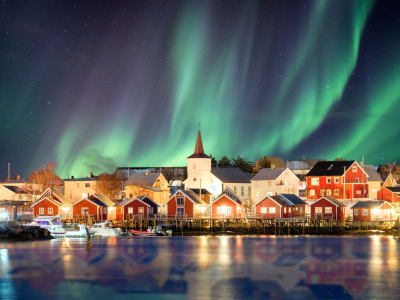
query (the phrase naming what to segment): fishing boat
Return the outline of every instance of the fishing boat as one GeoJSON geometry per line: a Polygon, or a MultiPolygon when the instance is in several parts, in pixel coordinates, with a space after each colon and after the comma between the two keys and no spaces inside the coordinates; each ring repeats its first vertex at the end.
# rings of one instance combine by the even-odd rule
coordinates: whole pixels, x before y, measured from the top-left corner
{"type": "Polygon", "coordinates": [[[73,224],[73,225],[66,227],[65,230],[66,232],[64,236],[66,238],[87,238],[87,233],[85,225],[79,224],[73,224]]]}
{"type": "Polygon", "coordinates": [[[129,232],[133,235],[136,236],[157,236],[157,233],[156,232],[148,231],[131,230],[130,230],[129,232]]]}
{"type": "Polygon", "coordinates": [[[89,228],[89,233],[94,236],[109,237],[119,236],[122,233],[120,228],[113,228],[111,225],[108,221],[104,221],[106,222],[97,223],[93,225],[93,226],[89,228]]]}
{"type": "Polygon", "coordinates": [[[65,229],[64,229],[60,220],[60,216],[39,216],[35,218],[34,218],[32,222],[27,225],[32,226],[38,226],[46,229],[50,232],[52,236],[56,237],[62,235],[66,233],[65,229]]]}

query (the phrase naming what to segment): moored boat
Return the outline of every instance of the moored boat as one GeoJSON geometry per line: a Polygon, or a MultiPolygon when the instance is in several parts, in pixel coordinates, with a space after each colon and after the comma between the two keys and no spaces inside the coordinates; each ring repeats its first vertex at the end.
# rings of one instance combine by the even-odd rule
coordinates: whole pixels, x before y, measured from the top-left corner
{"type": "Polygon", "coordinates": [[[119,236],[122,233],[120,228],[113,228],[109,222],[107,221],[103,222],[94,224],[91,228],[90,226],[89,230],[90,234],[94,236],[109,237],[119,236]]]}
{"type": "Polygon", "coordinates": [[[65,229],[63,227],[59,216],[39,216],[35,218],[34,218],[32,222],[28,225],[31,226],[38,226],[46,229],[50,232],[52,236],[57,237],[66,233],[65,229]]]}

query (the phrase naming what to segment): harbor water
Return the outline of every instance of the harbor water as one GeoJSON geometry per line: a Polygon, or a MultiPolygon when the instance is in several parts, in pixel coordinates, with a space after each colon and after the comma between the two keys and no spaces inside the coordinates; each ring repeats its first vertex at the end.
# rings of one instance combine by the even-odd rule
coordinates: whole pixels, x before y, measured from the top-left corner
{"type": "Polygon", "coordinates": [[[147,237],[94,239],[89,246],[85,240],[63,239],[35,242],[0,243],[0,299],[189,299],[362,299],[400,299],[400,271],[399,264],[400,252],[399,241],[390,236],[301,237],[240,236],[200,236],[196,237],[147,237]]]}

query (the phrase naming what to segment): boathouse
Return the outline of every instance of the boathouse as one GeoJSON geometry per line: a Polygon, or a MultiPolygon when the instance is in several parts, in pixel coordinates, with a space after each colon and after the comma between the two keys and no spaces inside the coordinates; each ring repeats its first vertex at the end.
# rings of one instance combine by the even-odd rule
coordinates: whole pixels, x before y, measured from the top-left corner
{"type": "Polygon", "coordinates": [[[396,219],[396,214],[394,206],[388,202],[383,200],[373,200],[369,201],[360,201],[355,204],[352,208],[353,212],[353,221],[367,222],[380,221],[391,221],[396,219]]]}
{"type": "Polygon", "coordinates": [[[295,205],[291,204],[278,196],[268,196],[255,204],[255,212],[257,216],[270,219],[283,218],[291,217],[294,206],[295,205]]]}
{"type": "Polygon", "coordinates": [[[73,204],[73,219],[87,217],[93,218],[97,220],[107,220],[112,218],[111,213],[109,217],[109,208],[114,210],[114,203],[103,195],[99,194],[93,194],[78,201],[73,204]]]}
{"type": "Polygon", "coordinates": [[[294,206],[292,209],[292,217],[304,217],[306,213],[306,211],[307,203],[295,194],[280,194],[279,197],[294,205],[294,206]]]}
{"type": "Polygon", "coordinates": [[[310,209],[312,218],[327,218],[337,220],[344,220],[345,218],[345,209],[346,205],[335,199],[333,198],[323,197],[312,203],[310,209]]]}
{"type": "Polygon", "coordinates": [[[70,218],[72,215],[72,204],[66,200],[62,194],[55,189],[47,188],[40,196],[37,200],[35,200],[31,206],[33,210],[33,214],[35,217],[40,216],[55,216],[59,215],[66,218],[70,218]]]}
{"type": "Polygon", "coordinates": [[[235,193],[231,189],[227,188],[226,190],[211,203],[211,212],[212,218],[216,219],[223,218],[241,218],[244,213],[243,204],[235,193]]]}
{"type": "Polygon", "coordinates": [[[136,198],[127,198],[120,202],[116,205],[116,219],[119,220],[126,220],[134,217],[135,216],[146,217],[150,214],[150,210],[152,210],[151,206],[140,199],[136,198]]]}
{"type": "Polygon", "coordinates": [[[399,203],[400,201],[400,187],[382,187],[377,193],[377,199],[380,200],[385,200],[392,203],[399,203]]]}
{"type": "Polygon", "coordinates": [[[174,193],[172,197],[168,200],[167,205],[167,213],[169,217],[180,217],[193,218],[197,217],[206,216],[207,212],[207,204],[191,190],[186,190],[180,189],[174,193]]]}

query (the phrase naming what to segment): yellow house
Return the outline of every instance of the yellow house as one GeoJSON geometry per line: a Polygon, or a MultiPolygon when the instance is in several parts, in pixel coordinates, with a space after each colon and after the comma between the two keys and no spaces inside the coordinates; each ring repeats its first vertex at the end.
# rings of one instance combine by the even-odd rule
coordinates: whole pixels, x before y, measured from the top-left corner
{"type": "Polygon", "coordinates": [[[392,174],[393,173],[389,173],[389,174],[383,183],[382,187],[396,187],[398,185],[395,179],[392,174]]]}
{"type": "Polygon", "coordinates": [[[168,201],[169,197],[170,189],[168,183],[166,179],[162,173],[150,173],[147,171],[144,173],[134,173],[129,176],[125,183],[125,196],[128,198],[135,198],[139,196],[146,196],[150,198],[158,204],[162,206],[168,201]]]}
{"type": "Polygon", "coordinates": [[[373,165],[365,165],[364,168],[365,171],[368,175],[368,184],[369,198],[373,199],[377,199],[377,193],[379,189],[380,191],[382,184],[382,180],[380,176],[373,165]]]}
{"type": "Polygon", "coordinates": [[[64,179],[64,196],[66,200],[73,203],[83,198],[88,197],[88,195],[96,193],[96,189],[95,188],[98,181],[98,176],[89,175],[88,177],[80,178],[75,178],[73,177],[69,179],[64,179]]]}

